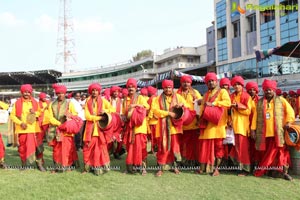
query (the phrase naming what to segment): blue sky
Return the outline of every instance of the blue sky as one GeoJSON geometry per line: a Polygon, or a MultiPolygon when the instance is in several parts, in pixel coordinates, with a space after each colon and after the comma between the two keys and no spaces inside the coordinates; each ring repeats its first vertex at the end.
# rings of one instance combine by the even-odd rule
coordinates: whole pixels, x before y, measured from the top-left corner
{"type": "MultiPolygon", "coordinates": [[[[191,0],[83,0],[73,0],[71,5],[74,24],[74,37],[76,46],[77,64],[73,70],[79,71],[122,62],[130,60],[136,53],[142,50],[149,49],[153,51],[157,54],[161,54],[164,49],[180,46],[198,46],[206,43],[206,28],[210,26],[213,19],[213,1],[191,0]]],[[[0,53],[1,57],[0,62],[1,71],[24,71],[48,69],[54,69],[62,72],[64,67],[55,65],[55,58],[57,50],[57,27],[60,5],[59,0],[0,0],[0,53]]]]}

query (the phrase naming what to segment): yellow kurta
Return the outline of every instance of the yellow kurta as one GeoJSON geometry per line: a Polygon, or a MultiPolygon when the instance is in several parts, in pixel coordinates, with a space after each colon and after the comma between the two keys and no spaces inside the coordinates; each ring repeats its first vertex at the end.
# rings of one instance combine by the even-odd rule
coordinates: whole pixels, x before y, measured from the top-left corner
{"type": "MultiPolygon", "coordinates": [[[[239,134],[245,136],[249,136],[250,130],[250,120],[249,118],[251,113],[251,109],[253,105],[253,101],[250,96],[249,99],[247,103],[247,109],[238,109],[232,108],[231,110],[232,126],[235,134],[239,134]]],[[[233,101],[239,103],[240,103],[241,92],[235,96],[233,101]]]]}
{"type": "MultiPolygon", "coordinates": [[[[151,107],[151,109],[155,115],[159,118],[165,118],[168,116],[169,112],[170,105],[172,101],[172,96],[166,98],[166,105],[168,110],[162,110],[160,109],[159,96],[157,98],[153,99],[151,107]]],[[[170,129],[170,133],[171,135],[178,134],[182,134],[182,130],[177,130],[175,126],[172,124],[171,119],[169,119],[170,129]]],[[[177,96],[178,103],[183,104],[186,108],[188,105],[182,96],[178,94],[174,94],[177,96]]],[[[156,137],[160,137],[161,131],[161,125],[159,120],[158,123],[156,127],[156,137]]]]}
{"type": "MultiPolygon", "coordinates": [[[[35,122],[31,124],[27,123],[26,119],[28,114],[29,114],[30,109],[32,109],[32,104],[30,99],[26,101],[25,100],[23,101],[21,119],[19,119],[16,115],[16,102],[14,105],[12,111],[10,115],[10,119],[15,123],[15,133],[19,134],[26,133],[36,133],[41,131],[37,120],[35,122]],[[25,130],[21,128],[21,124],[23,123],[27,124],[27,128],[25,130]]],[[[38,105],[38,111],[35,112],[36,117],[39,117],[40,113],[40,109],[38,105]]]]}
{"type": "MultiPolygon", "coordinates": [[[[158,120],[157,116],[153,113],[153,109],[151,109],[152,108],[152,104],[150,110],[147,117],[149,125],[156,125],[158,120]]],[[[152,99],[152,103],[154,101],[157,101],[155,100],[159,97],[155,97],[152,99]]]]}
{"type": "MultiPolygon", "coordinates": [[[[183,92],[180,94],[185,100],[188,105],[188,107],[190,110],[194,110],[194,100],[201,99],[202,97],[201,95],[197,90],[193,89],[194,93],[193,95],[189,90],[188,93],[185,93],[183,92]]],[[[195,118],[189,125],[183,126],[183,130],[192,130],[199,129],[199,127],[197,123],[197,119],[195,118]]]]}
{"type": "MultiPolygon", "coordinates": [[[[85,110],[85,117],[87,121],[93,121],[94,123],[93,132],[92,136],[99,136],[98,127],[97,129],[98,124],[96,123],[100,120],[100,116],[99,116],[92,114],[95,113],[97,113],[98,109],[98,105],[99,104],[95,103],[93,108],[93,113],[89,113],[89,110],[87,105],[86,103],[85,110]]],[[[116,112],[116,110],[110,103],[110,102],[103,98],[102,99],[102,111],[106,113],[109,113],[116,112]]],[[[88,102],[91,97],[89,97],[86,102],[88,102]]],[[[92,100],[95,101],[96,101],[96,99],[92,100]]]]}
{"type": "MultiPolygon", "coordinates": [[[[54,126],[60,126],[61,124],[61,122],[56,119],[53,114],[52,109],[52,102],[49,106],[48,111],[49,123],[54,126]]],[[[74,104],[71,102],[69,102],[69,106],[68,111],[73,115],[78,115],[78,113],[76,111],[74,104]]],[[[71,136],[74,134],[70,134],[64,133],[65,136],[71,136]]]]}
{"type": "MultiPolygon", "coordinates": [[[[267,103],[266,113],[268,113],[268,119],[265,120],[266,130],[266,137],[274,137],[274,101],[273,99],[269,102],[271,103],[267,103]]],[[[283,124],[284,125],[288,122],[292,123],[293,121],[294,123],[295,117],[294,111],[293,109],[286,99],[282,97],[280,97],[280,99],[282,103],[284,111],[283,124]]],[[[257,113],[255,110],[255,114],[254,112],[251,128],[251,130],[256,130],[257,128],[257,113]]]]}
{"type": "MultiPolygon", "coordinates": [[[[135,126],[133,132],[136,134],[140,133],[145,134],[147,134],[147,119],[146,117],[143,121],[142,125],[140,126],[135,126]]],[[[147,110],[149,110],[150,107],[147,102],[146,97],[145,99],[142,95],[138,95],[137,100],[137,102],[135,104],[142,106],[147,110]]],[[[124,107],[123,108],[123,113],[126,113],[126,111],[125,109],[129,107],[131,100],[131,98],[129,96],[124,99],[125,102],[124,102],[126,106],[124,107]]]]}
{"type": "Polygon", "coordinates": [[[43,104],[43,108],[45,109],[41,110],[41,112],[44,112],[44,117],[43,118],[42,125],[46,125],[50,123],[49,120],[49,116],[50,118],[49,114],[49,110],[47,108],[47,103],[45,102],[41,103],[43,104]]]}
{"type": "MultiPolygon", "coordinates": [[[[200,134],[199,139],[206,139],[225,138],[226,136],[226,132],[225,128],[227,124],[227,115],[223,114],[222,118],[217,126],[214,124],[210,122],[209,121],[207,126],[204,130],[204,133],[200,134]]],[[[228,108],[231,106],[231,102],[230,97],[228,93],[225,89],[221,89],[220,93],[218,95],[214,101],[214,106],[225,107],[223,108],[228,108]]],[[[215,90],[209,91],[208,90],[209,97],[212,97],[218,90],[218,88],[213,89],[215,90]]],[[[200,116],[202,115],[204,108],[204,104],[201,104],[200,109],[200,116]]]]}

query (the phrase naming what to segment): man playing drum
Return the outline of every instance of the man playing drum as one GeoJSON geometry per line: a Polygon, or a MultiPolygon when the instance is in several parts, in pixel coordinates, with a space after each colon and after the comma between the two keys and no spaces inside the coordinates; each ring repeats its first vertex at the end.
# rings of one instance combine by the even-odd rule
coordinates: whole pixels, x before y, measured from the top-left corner
{"type": "MultiPolygon", "coordinates": [[[[200,170],[196,172],[201,174],[205,172],[208,173],[212,173],[213,176],[219,176],[219,170],[218,168],[224,155],[224,151],[223,140],[226,136],[226,132],[225,128],[227,124],[226,114],[223,113],[220,117],[219,122],[216,124],[212,122],[214,119],[210,121],[206,119],[207,121],[206,127],[200,130],[199,143],[199,155],[198,160],[200,164],[200,170]]],[[[205,77],[205,82],[208,88],[208,90],[203,97],[203,101],[200,108],[200,120],[203,120],[203,116],[201,116],[205,114],[206,107],[219,107],[219,109],[229,108],[231,104],[230,99],[228,92],[224,89],[220,89],[217,84],[217,75],[213,72],[209,72],[205,77]]],[[[211,112],[206,114],[212,114],[211,112]]]]}
{"type": "MultiPolygon", "coordinates": [[[[156,174],[156,176],[161,176],[163,173],[163,168],[168,166],[172,166],[175,174],[180,174],[179,167],[182,160],[180,149],[180,142],[183,131],[182,128],[184,124],[175,123],[171,120],[177,118],[179,119],[183,116],[177,116],[180,114],[175,112],[174,108],[182,108],[183,106],[187,107],[189,106],[181,95],[173,92],[174,85],[173,81],[169,80],[163,80],[162,84],[163,92],[162,94],[153,100],[151,107],[154,115],[158,117],[158,123],[156,129],[157,145],[158,143],[157,161],[159,169],[156,174]]],[[[181,114],[184,115],[183,111],[181,114]]]]}

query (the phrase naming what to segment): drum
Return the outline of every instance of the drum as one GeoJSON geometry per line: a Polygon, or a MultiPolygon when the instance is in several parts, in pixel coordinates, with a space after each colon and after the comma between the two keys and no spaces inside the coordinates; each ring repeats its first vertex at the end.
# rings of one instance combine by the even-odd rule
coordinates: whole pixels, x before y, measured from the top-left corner
{"type": "Polygon", "coordinates": [[[26,118],[27,123],[32,124],[36,121],[36,118],[35,113],[29,113],[26,118]]]}
{"type": "Polygon", "coordinates": [[[179,120],[180,121],[181,121],[183,125],[189,125],[194,120],[196,116],[196,112],[194,111],[195,110],[191,111],[187,108],[183,107],[176,107],[176,106],[172,108],[171,111],[175,113],[175,117],[176,118],[172,119],[173,123],[177,124],[179,120]]]}
{"type": "Polygon", "coordinates": [[[300,173],[300,151],[299,153],[300,145],[299,135],[300,127],[299,119],[297,119],[294,124],[289,129],[285,131],[285,140],[286,144],[290,146],[289,148],[291,163],[292,163],[290,167],[291,169],[291,174],[299,175],[300,173]]]}
{"type": "Polygon", "coordinates": [[[177,120],[182,118],[184,114],[184,110],[183,107],[178,107],[174,106],[176,107],[172,107],[171,112],[174,112],[175,114],[174,120],[175,118],[177,120]]]}
{"type": "Polygon", "coordinates": [[[99,127],[102,129],[104,129],[111,123],[112,119],[112,115],[108,113],[103,113],[101,116],[101,120],[99,120],[99,127]]]}
{"type": "Polygon", "coordinates": [[[289,146],[293,146],[291,147],[297,146],[297,145],[299,142],[299,136],[300,130],[300,126],[296,125],[291,125],[285,132],[284,136],[286,144],[289,146]]]}
{"type": "Polygon", "coordinates": [[[223,115],[224,109],[225,108],[214,106],[205,106],[205,108],[203,112],[202,117],[208,121],[216,125],[218,125],[223,115]]]}

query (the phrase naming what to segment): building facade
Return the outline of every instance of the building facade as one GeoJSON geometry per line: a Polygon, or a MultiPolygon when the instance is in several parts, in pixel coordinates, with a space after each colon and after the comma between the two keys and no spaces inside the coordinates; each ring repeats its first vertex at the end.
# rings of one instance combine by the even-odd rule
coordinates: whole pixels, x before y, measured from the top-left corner
{"type": "MultiPolygon", "coordinates": [[[[206,44],[198,47],[179,47],[166,49],[163,54],[159,55],[155,55],[135,61],[130,61],[123,63],[114,64],[107,66],[102,67],[95,69],[75,72],[65,73],[59,78],[59,82],[67,87],[69,91],[82,90],[86,90],[91,83],[97,82],[101,84],[105,88],[113,86],[111,85],[125,86],[127,79],[133,77],[140,81],[147,81],[155,79],[159,74],[163,74],[172,70],[194,70],[198,67],[207,66],[206,44]]],[[[207,72],[205,70],[202,75],[204,76],[207,72]]]]}
{"type": "Polygon", "coordinates": [[[214,0],[215,16],[215,23],[216,65],[217,73],[220,74],[231,71],[232,75],[236,74],[241,75],[246,79],[253,80],[258,79],[260,84],[263,77],[271,77],[279,82],[279,86],[283,80],[299,79],[300,67],[300,54],[298,58],[287,58],[274,55],[267,59],[257,63],[255,56],[254,49],[270,49],[285,44],[286,42],[299,40],[299,36],[300,26],[299,28],[300,13],[298,9],[298,0],[214,0]]]}

